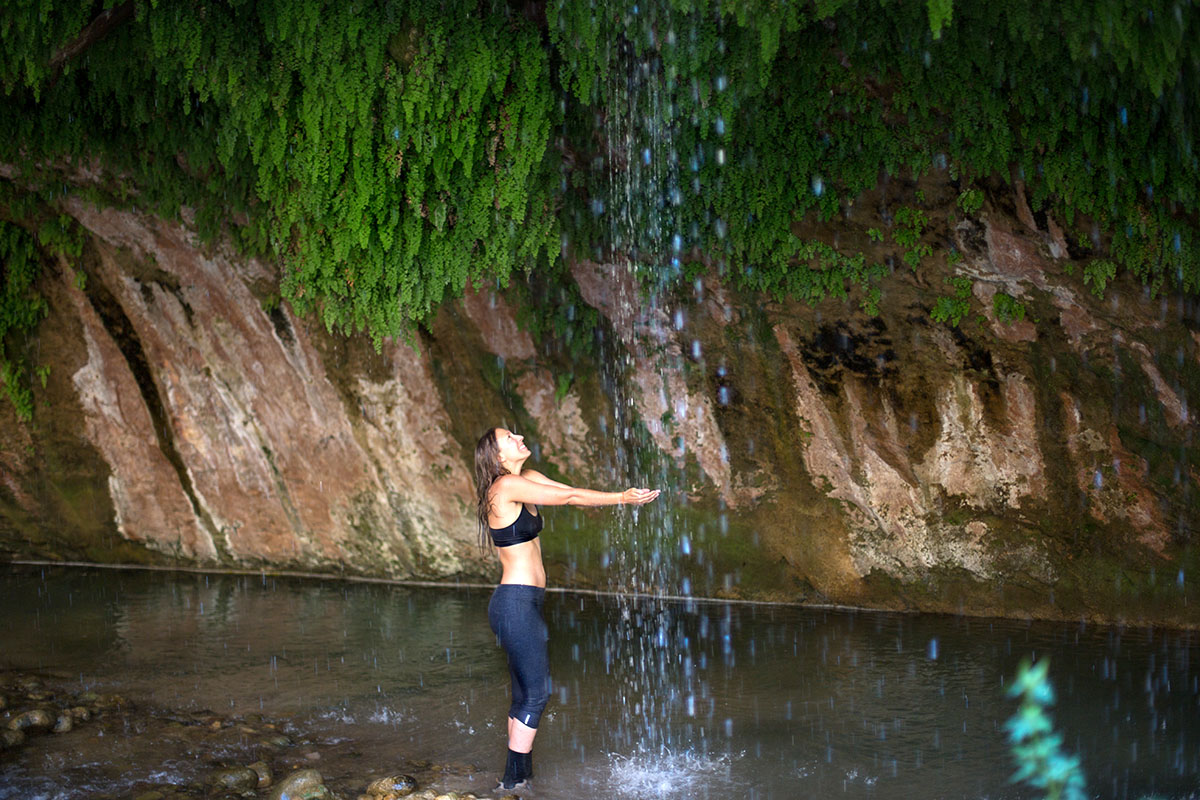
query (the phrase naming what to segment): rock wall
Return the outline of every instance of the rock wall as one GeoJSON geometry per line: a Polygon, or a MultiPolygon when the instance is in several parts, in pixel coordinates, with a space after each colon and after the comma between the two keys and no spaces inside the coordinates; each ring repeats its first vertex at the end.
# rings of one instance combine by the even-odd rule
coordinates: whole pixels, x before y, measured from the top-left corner
{"type": "MultiPolygon", "coordinates": [[[[622,475],[624,430],[636,426],[672,472],[671,547],[683,541],[680,574],[697,593],[973,613],[1197,624],[1193,495],[1200,480],[1187,401],[1200,380],[1197,303],[1119,282],[1099,301],[1082,285],[1059,226],[1030,214],[1018,188],[995,194],[980,216],[930,232],[964,256],[951,267],[895,271],[885,282],[881,314],[869,318],[841,300],[812,306],[738,293],[711,273],[680,294],[647,303],[621,265],[578,262],[571,272],[585,302],[600,312],[602,352],[623,354],[613,365],[594,355],[572,361],[516,324],[520,292],[475,291],[447,306],[412,342],[386,342],[378,352],[363,338],[331,334],[280,304],[271,267],[200,243],[184,224],[68,198],[61,206],[90,234],[81,263],[47,270],[42,287],[52,310],[36,334],[37,362],[51,366],[31,424],[0,405],[0,548],[11,555],[305,570],[433,579],[493,575],[495,563],[475,546],[471,456],[476,437],[491,424],[515,425],[530,437],[540,466],[563,480],[608,486],[622,475]],[[931,322],[928,310],[952,272],[973,280],[972,312],[957,328],[931,322]],[[1024,302],[1026,319],[1005,323],[992,307],[997,291],[1024,302]]],[[[554,576],[579,585],[621,585],[605,568],[612,554],[608,512],[557,512],[545,549],[554,576]]],[[[885,259],[889,254],[864,233],[878,219],[865,210],[814,234],[885,259]]]]}

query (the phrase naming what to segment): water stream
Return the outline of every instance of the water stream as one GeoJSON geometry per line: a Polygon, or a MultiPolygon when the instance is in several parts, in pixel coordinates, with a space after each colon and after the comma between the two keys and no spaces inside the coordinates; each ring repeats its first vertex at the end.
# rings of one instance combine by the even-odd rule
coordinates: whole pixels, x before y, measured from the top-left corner
{"type": "MultiPolygon", "coordinates": [[[[538,797],[727,798],[861,797],[866,798],[1028,798],[1036,795],[1007,781],[1014,770],[1002,727],[1016,706],[1003,692],[1023,656],[1050,657],[1059,700],[1053,714],[1068,750],[1081,753],[1093,796],[1194,798],[1200,782],[1200,639],[1188,632],[703,602],[663,602],[673,637],[687,644],[668,668],[686,676],[684,697],[646,696],[611,664],[611,635],[630,606],[613,598],[554,592],[547,601],[554,694],[537,743],[538,797]],[[661,718],[669,748],[647,752],[629,727],[669,702],[681,712],[661,718]]],[[[461,791],[488,792],[494,784],[504,737],[508,670],[486,622],[487,589],[454,590],[250,577],[17,567],[0,571],[0,668],[41,671],[158,708],[287,719],[295,735],[310,738],[323,774],[348,775],[346,792],[363,790],[356,777],[410,758],[477,764],[479,773],[447,783],[461,791]]],[[[120,792],[166,772],[183,782],[211,767],[203,763],[165,763],[161,743],[129,744],[139,736],[97,737],[84,726],[70,733],[39,738],[4,756],[0,798],[73,798],[120,792]]],[[[224,755],[245,764],[259,753],[249,738],[224,755]]]]}

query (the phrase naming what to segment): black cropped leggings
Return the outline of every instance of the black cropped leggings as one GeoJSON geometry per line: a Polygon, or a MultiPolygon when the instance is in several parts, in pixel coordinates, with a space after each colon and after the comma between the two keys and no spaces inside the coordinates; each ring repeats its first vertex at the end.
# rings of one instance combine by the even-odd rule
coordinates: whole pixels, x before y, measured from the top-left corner
{"type": "Polygon", "coordinates": [[[507,655],[510,669],[512,701],[509,716],[532,728],[536,729],[549,697],[548,630],[542,615],[545,588],[518,584],[499,584],[489,601],[488,614],[490,626],[507,655]]]}

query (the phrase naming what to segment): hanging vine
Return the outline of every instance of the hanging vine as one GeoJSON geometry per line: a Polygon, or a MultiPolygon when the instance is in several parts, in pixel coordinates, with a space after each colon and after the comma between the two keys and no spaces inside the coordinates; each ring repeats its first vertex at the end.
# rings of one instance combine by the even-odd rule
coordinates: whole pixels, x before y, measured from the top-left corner
{"type": "Polygon", "coordinates": [[[0,160],[22,170],[21,182],[48,199],[70,182],[59,173],[98,157],[108,168],[107,198],[171,215],[188,205],[202,234],[226,231],[245,251],[278,259],[283,298],[335,328],[388,336],[407,330],[472,281],[506,282],[516,272],[561,277],[561,253],[631,252],[672,281],[688,258],[712,258],[738,285],[815,300],[859,285],[877,300],[879,268],[796,237],[792,223],[809,213],[828,221],[886,175],[916,175],[944,167],[972,199],[977,178],[1021,176],[1033,205],[1071,223],[1083,216],[1103,233],[1092,255],[1150,284],[1200,291],[1196,218],[1200,165],[1194,146],[1200,75],[1196,2],[969,3],[821,0],[815,2],[670,0],[616,4],[550,0],[541,19],[498,0],[335,3],[330,0],[110,0],[64,5],[48,0],[21,0],[0,19],[0,160]],[[616,170],[659,169],[656,193],[630,202],[611,196],[616,170]],[[607,219],[618,211],[653,221],[617,242],[607,219]],[[619,114],[629,114],[629,143],[606,140],[619,114]],[[652,153],[643,138],[669,126],[670,144],[652,153]]]}

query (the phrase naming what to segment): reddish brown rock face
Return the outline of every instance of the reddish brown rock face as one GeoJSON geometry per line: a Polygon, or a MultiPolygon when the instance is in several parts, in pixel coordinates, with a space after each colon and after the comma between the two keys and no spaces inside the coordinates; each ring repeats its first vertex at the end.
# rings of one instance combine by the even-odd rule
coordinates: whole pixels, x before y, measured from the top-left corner
{"type": "MultiPolygon", "coordinates": [[[[1175,570],[1184,551],[1177,532],[1200,521],[1180,493],[1200,487],[1191,461],[1177,456],[1194,435],[1186,388],[1200,360],[1200,336],[1133,285],[1121,285],[1102,303],[1061,267],[1064,232],[1032,230],[1034,219],[963,221],[951,232],[965,257],[942,271],[971,279],[970,313],[954,328],[928,319],[944,278],[896,272],[874,319],[833,299],[814,307],[741,293],[709,273],[694,290],[647,304],[628,269],[583,261],[571,266],[583,300],[600,312],[602,332],[619,364],[570,363],[517,324],[514,295],[483,289],[451,304],[410,344],[386,341],[378,353],[365,341],[332,336],[270,301],[277,278],[268,266],[198,244],[184,225],[68,199],[64,208],[88,230],[83,289],[64,268],[44,282],[53,314],[41,327],[59,416],[22,426],[5,406],[0,453],[0,540],[8,549],[36,554],[226,566],[260,565],[410,578],[489,574],[495,564],[476,549],[471,449],[484,426],[514,419],[540,448],[540,460],[574,482],[611,488],[623,427],[642,426],[655,454],[689,485],[665,486],[678,525],[709,526],[711,559],[732,574],[764,576],[723,583],[728,594],[996,613],[1116,619],[1129,602],[1091,594],[1087,570],[1175,570]],[[1000,291],[1026,305],[1024,320],[1000,320],[992,303],[1000,291]],[[1011,585],[1055,588],[1030,588],[1022,601],[995,600],[1011,585]],[[84,545],[80,519],[100,516],[84,545]],[[57,521],[46,510],[51,493],[63,512],[57,521]],[[69,480],[45,476],[69,468],[69,480]]],[[[569,568],[584,583],[597,581],[602,567],[582,560],[569,568]]],[[[1191,625],[1194,604],[1167,618],[1191,625]]],[[[549,521],[547,535],[571,535],[549,521]]]]}
{"type": "Polygon", "coordinates": [[[466,471],[443,432],[444,415],[420,355],[404,346],[391,347],[393,372],[384,383],[358,382],[362,424],[356,431],[305,330],[285,309],[276,310],[273,322],[246,284],[265,275],[255,262],[232,262],[225,253],[206,254],[181,227],[131,213],[73,203],[69,209],[95,237],[96,276],[108,298],[108,329],[79,289],[67,288],[82,323],[89,363],[73,375],[85,416],[84,431],[110,465],[109,485],[120,533],[127,538],[187,560],[439,576],[464,570],[471,562],[470,486],[466,471]],[[152,415],[160,414],[162,434],[156,437],[152,415]],[[113,339],[114,320],[119,320],[121,347],[113,339]],[[141,377],[130,372],[133,363],[140,363],[141,377]]]}

